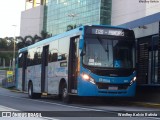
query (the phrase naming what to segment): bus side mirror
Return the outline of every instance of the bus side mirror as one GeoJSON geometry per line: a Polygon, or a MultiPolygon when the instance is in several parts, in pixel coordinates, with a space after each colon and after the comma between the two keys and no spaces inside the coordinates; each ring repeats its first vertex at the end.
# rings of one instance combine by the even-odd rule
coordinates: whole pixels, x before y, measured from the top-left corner
{"type": "Polygon", "coordinates": [[[84,49],[83,49],[80,54],[80,56],[84,56],[86,53],[84,49]]]}

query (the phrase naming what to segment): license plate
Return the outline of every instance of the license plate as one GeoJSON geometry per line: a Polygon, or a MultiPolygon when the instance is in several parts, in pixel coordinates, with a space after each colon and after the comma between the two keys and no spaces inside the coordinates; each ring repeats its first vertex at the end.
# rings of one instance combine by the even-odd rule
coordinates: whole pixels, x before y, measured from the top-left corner
{"type": "Polygon", "coordinates": [[[112,86],[108,87],[108,90],[118,90],[118,87],[115,87],[112,86]]]}

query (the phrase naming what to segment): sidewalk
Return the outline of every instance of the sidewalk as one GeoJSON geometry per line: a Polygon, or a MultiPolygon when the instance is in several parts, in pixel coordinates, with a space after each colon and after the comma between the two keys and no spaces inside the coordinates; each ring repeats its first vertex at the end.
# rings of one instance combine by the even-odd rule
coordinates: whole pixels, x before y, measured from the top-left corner
{"type": "Polygon", "coordinates": [[[0,111],[18,111],[18,110],[7,107],[0,105],[0,111]]]}

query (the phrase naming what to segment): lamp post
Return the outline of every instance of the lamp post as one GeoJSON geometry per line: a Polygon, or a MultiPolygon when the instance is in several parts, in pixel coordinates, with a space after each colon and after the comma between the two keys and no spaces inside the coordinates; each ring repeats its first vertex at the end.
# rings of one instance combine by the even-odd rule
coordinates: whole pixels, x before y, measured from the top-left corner
{"type": "Polygon", "coordinates": [[[72,19],[78,15],[76,14],[75,14],[71,13],[73,14],[68,14],[67,16],[72,18],[72,19]]]}
{"type": "MultiPolygon", "coordinates": [[[[72,18],[72,23],[74,19],[75,20],[75,19],[74,18],[78,15],[76,14],[71,13],[71,14],[66,15],[71,18],[72,18]]],[[[71,24],[69,25],[73,27],[72,28],[68,28],[67,26],[67,30],[70,30],[76,28],[74,27],[78,25],[76,25],[76,20],[75,22],[75,25],[71,25],[71,24]]]]}
{"type": "MultiPolygon", "coordinates": [[[[12,64],[13,66],[12,65],[13,69],[12,67],[13,71],[13,76],[15,73],[15,34],[17,25],[12,25],[14,28],[14,34],[13,47],[13,60],[12,64]]],[[[13,80],[15,78],[14,76],[13,80]]]]}

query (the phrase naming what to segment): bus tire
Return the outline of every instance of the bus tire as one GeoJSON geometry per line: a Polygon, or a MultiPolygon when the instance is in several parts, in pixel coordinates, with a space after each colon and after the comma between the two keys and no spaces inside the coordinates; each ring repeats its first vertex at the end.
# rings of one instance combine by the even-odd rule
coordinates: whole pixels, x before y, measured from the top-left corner
{"type": "Polygon", "coordinates": [[[66,103],[70,103],[71,101],[71,96],[69,94],[68,96],[67,85],[66,83],[63,83],[61,89],[62,87],[61,92],[62,90],[61,94],[62,92],[61,97],[63,102],[66,103]]]}
{"type": "Polygon", "coordinates": [[[33,86],[32,82],[29,82],[28,89],[28,94],[29,98],[33,99],[37,99],[41,97],[41,94],[39,93],[34,93],[33,90],[33,86]]]}

